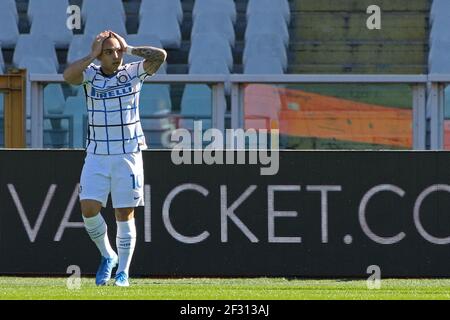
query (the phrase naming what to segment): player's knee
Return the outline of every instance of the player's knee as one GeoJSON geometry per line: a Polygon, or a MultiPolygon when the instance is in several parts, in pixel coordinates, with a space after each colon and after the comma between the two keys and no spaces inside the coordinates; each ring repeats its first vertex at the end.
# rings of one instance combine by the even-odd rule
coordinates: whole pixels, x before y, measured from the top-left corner
{"type": "Polygon", "coordinates": [[[119,208],[115,209],[116,220],[121,221],[126,221],[130,220],[134,218],[134,208],[119,208]]]}
{"type": "Polygon", "coordinates": [[[92,200],[81,200],[80,203],[81,207],[82,215],[87,218],[92,217],[96,215],[101,211],[101,207],[102,205],[100,202],[92,200]]]}

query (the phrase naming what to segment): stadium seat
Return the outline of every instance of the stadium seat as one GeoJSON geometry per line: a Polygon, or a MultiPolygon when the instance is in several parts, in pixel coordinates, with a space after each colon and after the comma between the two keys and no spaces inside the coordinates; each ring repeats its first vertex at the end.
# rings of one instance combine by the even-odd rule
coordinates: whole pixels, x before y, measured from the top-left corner
{"type": "Polygon", "coordinates": [[[288,0],[249,0],[246,12],[247,19],[249,19],[253,14],[262,12],[264,13],[268,12],[272,15],[276,15],[278,14],[282,16],[287,24],[290,24],[291,14],[288,0]]]}
{"type": "Polygon", "coordinates": [[[0,34],[0,45],[4,48],[10,49],[15,47],[19,34],[18,23],[16,15],[10,10],[0,10],[0,19],[1,23],[0,34]]]}
{"type": "Polygon", "coordinates": [[[84,96],[76,96],[74,97],[68,97],[65,104],[64,110],[64,114],[73,116],[73,147],[78,148],[85,148],[85,139],[87,132],[85,132],[87,120],[87,114],[86,101],[84,96]]]}
{"type": "Polygon", "coordinates": [[[450,36],[448,31],[450,27],[450,22],[447,14],[443,14],[439,13],[440,14],[437,14],[432,25],[430,33],[430,43],[432,46],[435,42],[444,41],[450,41],[450,36]]]}
{"type": "Polygon", "coordinates": [[[67,9],[70,4],[68,0],[29,0],[28,8],[27,13],[29,20],[33,24],[35,16],[45,15],[49,13],[53,13],[54,17],[61,15],[63,16],[65,21],[67,18],[67,9]]]}
{"type": "Polygon", "coordinates": [[[180,27],[178,20],[176,15],[163,16],[157,12],[148,12],[146,19],[141,19],[138,31],[138,35],[151,34],[155,34],[160,40],[164,48],[176,49],[180,48],[182,39],[180,27]]]}
{"type": "MultiPolygon", "coordinates": [[[[162,43],[156,35],[152,34],[137,34],[135,35],[130,35],[126,37],[127,43],[132,46],[151,46],[159,48],[163,48],[162,43]]],[[[142,60],[143,58],[136,56],[124,54],[124,62],[125,64],[142,60]]],[[[160,68],[157,72],[157,74],[166,74],[167,65],[166,61],[160,68]]]]}
{"type": "Polygon", "coordinates": [[[221,12],[224,15],[229,16],[233,23],[233,25],[236,21],[237,12],[236,11],[236,6],[233,0],[196,0],[194,4],[192,15],[194,22],[198,14],[203,13],[221,12]]]}
{"type": "Polygon", "coordinates": [[[60,11],[56,15],[54,11],[49,12],[36,12],[31,26],[30,34],[33,36],[47,35],[54,43],[56,48],[67,48],[71,41],[73,36],[72,31],[67,28],[66,23],[67,15],[66,17],[65,11],[60,11]]]}
{"type": "Polygon", "coordinates": [[[58,71],[55,65],[53,60],[49,58],[37,57],[23,57],[17,65],[17,67],[27,69],[28,73],[45,74],[57,74],[58,71]]]}
{"type": "Polygon", "coordinates": [[[191,37],[192,38],[199,34],[211,33],[220,35],[227,39],[230,45],[234,48],[235,40],[235,32],[232,21],[230,17],[219,12],[204,12],[198,14],[196,18],[193,22],[191,37]]]}
{"type": "Polygon", "coordinates": [[[259,56],[255,56],[250,59],[244,64],[244,74],[284,74],[283,67],[281,61],[277,58],[259,56]]]}
{"type": "Polygon", "coordinates": [[[435,18],[439,17],[440,16],[445,16],[447,20],[448,18],[448,14],[450,11],[450,2],[447,0],[433,0],[432,3],[430,11],[430,25],[434,24],[435,18]]]}
{"type": "Polygon", "coordinates": [[[1,45],[0,47],[0,74],[3,74],[5,67],[3,55],[1,45]]]}
{"type": "Polygon", "coordinates": [[[74,35],[70,45],[69,48],[67,58],[67,63],[73,63],[73,62],[85,57],[91,52],[91,47],[94,40],[94,35],[74,35]]]}
{"type": "Polygon", "coordinates": [[[38,58],[49,59],[54,65],[57,70],[59,69],[59,65],[53,41],[49,38],[47,36],[21,35],[17,42],[16,48],[14,52],[13,59],[13,63],[16,65],[23,64],[25,63],[23,59],[32,60],[30,59],[38,58]]]}
{"type": "Polygon", "coordinates": [[[11,12],[15,18],[16,22],[17,24],[19,20],[18,9],[17,11],[16,1],[14,0],[1,0],[0,3],[0,12],[11,12]]]}
{"type": "Polygon", "coordinates": [[[205,58],[201,57],[193,57],[192,62],[189,67],[189,74],[229,74],[230,70],[225,60],[218,57],[205,58]]]}
{"type": "Polygon", "coordinates": [[[212,104],[212,90],[208,85],[200,84],[187,84],[183,92],[181,104],[181,113],[180,111],[181,118],[179,122],[179,127],[190,130],[194,130],[194,121],[202,121],[202,129],[205,130],[211,128],[212,104]]]}
{"type": "Polygon", "coordinates": [[[183,11],[182,6],[180,0],[163,0],[165,1],[157,0],[142,0],[140,10],[139,12],[140,20],[146,19],[148,14],[152,12],[158,13],[164,16],[176,15],[179,24],[181,25],[183,18],[183,11]]]}
{"type": "Polygon", "coordinates": [[[247,27],[245,33],[245,41],[251,38],[255,35],[260,34],[272,34],[279,35],[283,41],[284,45],[287,47],[289,43],[289,34],[287,26],[282,16],[273,14],[268,14],[271,12],[256,12],[250,16],[247,22],[247,27]]]}
{"type": "Polygon", "coordinates": [[[194,61],[192,60],[199,58],[203,59],[210,58],[218,59],[220,58],[224,60],[230,70],[233,68],[233,57],[231,48],[227,40],[219,34],[207,33],[205,34],[197,34],[192,37],[191,43],[191,47],[189,52],[188,61],[190,65],[194,61]]]}
{"type": "Polygon", "coordinates": [[[50,114],[62,114],[64,111],[65,99],[64,94],[62,88],[60,84],[50,83],[45,86],[44,91],[44,112],[50,114]]]}
{"type": "Polygon", "coordinates": [[[246,40],[243,56],[243,61],[244,65],[249,59],[252,59],[256,56],[270,57],[279,59],[285,71],[288,63],[286,49],[281,39],[278,35],[270,34],[255,34],[246,40]]]}
{"type": "Polygon", "coordinates": [[[450,41],[435,41],[430,49],[429,56],[429,72],[433,74],[450,74],[450,66],[448,56],[448,52],[450,52],[450,41]]]}
{"type": "MultiPolygon", "coordinates": [[[[118,18],[121,22],[125,23],[126,17],[125,10],[123,5],[122,0],[83,0],[82,8],[81,11],[82,17],[84,21],[88,21],[92,17],[97,18],[114,13],[114,16],[118,18]]],[[[115,31],[116,32],[120,32],[115,30],[111,28],[107,28],[115,31]]],[[[101,29],[98,33],[104,30],[105,29],[101,29]]]]}
{"type": "Polygon", "coordinates": [[[105,30],[112,30],[125,38],[127,34],[125,23],[120,17],[119,13],[114,11],[110,11],[107,15],[102,15],[96,16],[92,15],[87,18],[85,26],[84,35],[96,36],[101,32],[105,30]]]}
{"type": "Polygon", "coordinates": [[[165,84],[144,84],[141,90],[139,103],[140,109],[141,125],[146,136],[148,145],[152,148],[168,148],[170,145],[169,136],[170,132],[176,127],[170,122],[170,114],[172,107],[170,92],[170,86],[165,84]]]}

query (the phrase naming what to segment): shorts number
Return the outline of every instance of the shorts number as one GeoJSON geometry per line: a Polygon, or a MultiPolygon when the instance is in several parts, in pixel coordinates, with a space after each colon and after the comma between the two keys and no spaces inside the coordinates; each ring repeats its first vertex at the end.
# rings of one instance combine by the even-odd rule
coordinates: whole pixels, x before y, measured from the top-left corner
{"type": "Polygon", "coordinates": [[[135,176],[134,174],[130,174],[130,176],[132,179],[132,183],[133,189],[141,188],[142,186],[142,175],[139,175],[135,176]]]}

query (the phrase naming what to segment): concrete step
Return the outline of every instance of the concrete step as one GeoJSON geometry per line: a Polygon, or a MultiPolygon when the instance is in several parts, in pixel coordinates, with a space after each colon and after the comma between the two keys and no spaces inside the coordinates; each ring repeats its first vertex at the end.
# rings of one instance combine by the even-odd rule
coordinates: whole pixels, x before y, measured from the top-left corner
{"type": "Polygon", "coordinates": [[[400,64],[425,64],[427,60],[428,48],[426,44],[418,42],[405,43],[391,42],[375,42],[371,43],[363,42],[344,43],[340,42],[299,42],[291,44],[290,50],[291,54],[290,59],[292,63],[311,64],[347,64],[351,63],[358,64],[377,64],[381,63],[400,64]]]}
{"type": "Polygon", "coordinates": [[[381,30],[369,30],[366,25],[367,15],[362,13],[332,12],[314,12],[308,13],[304,12],[300,12],[293,15],[295,23],[291,28],[291,41],[310,40],[319,40],[323,41],[328,40],[385,40],[397,40],[402,41],[409,40],[422,41],[428,37],[428,19],[427,15],[415,12],[405,12],[401,13],[393,12],[388,12],[382,16],[382,21],[381,30]]]}
{"type": "Polygon", "coordinates": [[[376,0],[378,1],[370,0],[294,0],[290,2],[292,11],[311,11],[315,12],[322,11],[334,11],[338,12],[347,11],[351,12],[360,11],[365,12],[368,7],[375,4],[381,7],[382,12],[391,11],[428,11],[431,4],[431,0],[376,0]]]}
{"type": "Polygon", "coordinates": [[[342,65],[338,64],[293,64],[289,65],[287,73],[292,74],[423,74],[427,73],[427,65],[423,64],[403,65],[399,65],[389,63],[385,64],[346,64],[342,65]]]}

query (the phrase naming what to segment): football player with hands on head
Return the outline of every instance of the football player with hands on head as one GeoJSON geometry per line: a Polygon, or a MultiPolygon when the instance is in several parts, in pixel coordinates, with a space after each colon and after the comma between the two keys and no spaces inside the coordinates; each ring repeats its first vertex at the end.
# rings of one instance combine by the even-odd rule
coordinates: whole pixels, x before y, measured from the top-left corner
{"type": "Polygon", "coordinates": [[[167,58],[167,52],[162,49],[148,46],[130,47],[123,37],[108,29],[97,35],[92,45],[91,52],[85,57],[69,65],[64,72],[64,80],[71,85],[83,85],[86,97],[88,120],[88,128],[86,144],[86,154],[80,180],[80,201],[83,220],[88,234],[101,253],[101,261],[96,276],[96,285],[106,285],[111,277],[113,268],[118,265],[115,277],[115,286],[129,286],[129,270],[136,242],[136,229],[134,217],[134,208],[144,205],[143,191],[144,181],[142,150],[147,148],[145,137],[141,126],[139,112],[139,94],[146,76],[154,75],[167,58]],[[117,254],[112,247],[108,239],[107,226],[100,212],[106,206],[110,192],[117,225],[117,234],[116,238],[117,254]],[[144,60],[123,65],[123,54],[136,55],[144,60]],[[96,59],[101,65],[93,64],[96,59]]]}

